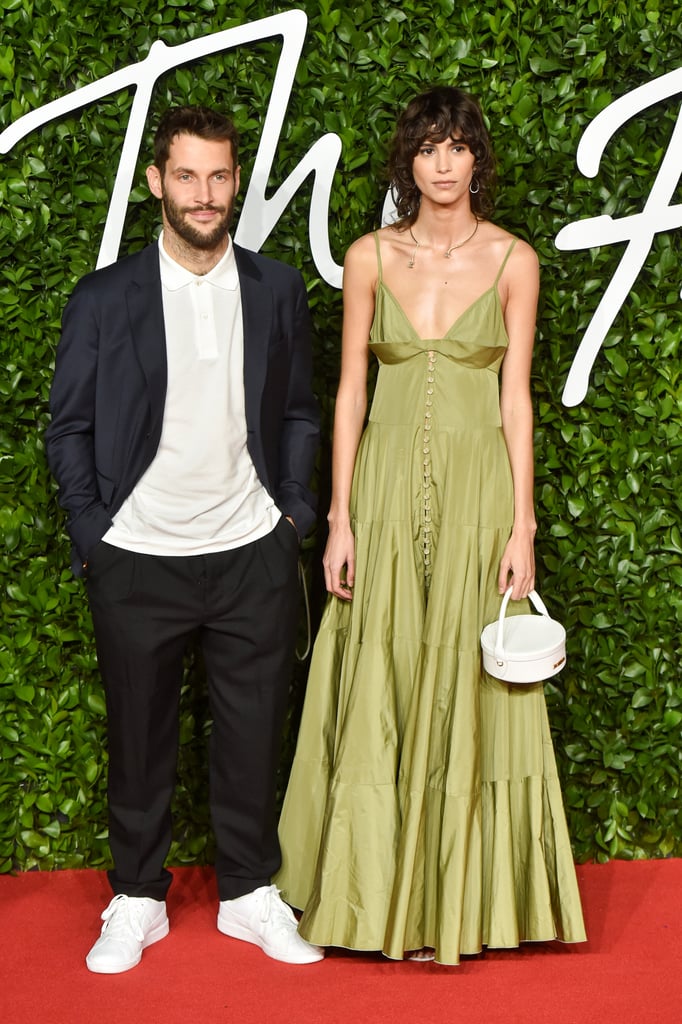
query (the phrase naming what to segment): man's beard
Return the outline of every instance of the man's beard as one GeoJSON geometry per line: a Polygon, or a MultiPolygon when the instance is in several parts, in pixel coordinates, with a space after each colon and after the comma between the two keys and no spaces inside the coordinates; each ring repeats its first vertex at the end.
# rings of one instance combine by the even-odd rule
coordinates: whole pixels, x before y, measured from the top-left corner
{"type": "Polygon", "coordinates": [[[190,246],[197,249],[209,251],[217,247],[224,239],[228,232],[232,220],[233,204],[231,203],[228,208],[211,205],[188,208],[179,207],[165,191],[162,195],[162,205],[167,222],[177,235],[190,246]],[[222,214],[218,223],[206,234],[184,219],[184,213],[199,209],[204,210],[212,210],[222,214]]]}

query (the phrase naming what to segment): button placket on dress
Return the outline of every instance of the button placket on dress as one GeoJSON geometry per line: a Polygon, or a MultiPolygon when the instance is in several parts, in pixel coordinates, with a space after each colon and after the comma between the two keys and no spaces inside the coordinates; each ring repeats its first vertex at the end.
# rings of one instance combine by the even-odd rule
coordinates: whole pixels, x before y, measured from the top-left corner
{"type": "Polygon", "coordinates": [[[431,577],[432,533],[431,524],[431,445],[432,413],[435,375],[436,353],[432,350],[428,350],[427,358],[426,391],[423,430],[423,474],[421,524],[421,534],[424,574],[424,581],[426,589],[430,587],[431,577]]]}

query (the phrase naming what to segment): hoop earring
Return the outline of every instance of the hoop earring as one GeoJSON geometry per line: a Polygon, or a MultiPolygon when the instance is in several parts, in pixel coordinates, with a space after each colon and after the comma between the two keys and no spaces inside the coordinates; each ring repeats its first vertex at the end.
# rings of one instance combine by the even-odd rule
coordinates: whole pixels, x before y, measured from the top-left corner
{"type": "Polygon", "coordinates": [[[474,195],[478,194],[480,190],[480,185],[478,181],[476,181],[476,186],[474,189],[473,184],[476,179],[472,177],[469,188],[470,193],[474,195]]]}

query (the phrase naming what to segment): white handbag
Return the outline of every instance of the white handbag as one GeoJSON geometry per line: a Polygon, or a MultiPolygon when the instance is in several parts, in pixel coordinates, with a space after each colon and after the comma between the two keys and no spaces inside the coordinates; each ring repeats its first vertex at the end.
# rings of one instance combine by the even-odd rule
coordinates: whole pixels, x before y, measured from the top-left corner
{"type": "Polygon", "coordinates": [[[566,659],[566,631],[560,623],[550,617],[546,607],[536,591],[530,591],[529,598],[540,615],[528,614],[515,615],[504,618],[512,591],[511,586],[504,595],[498,620],[487,625],[481,635],[484,668],[487,673],[501,680],[512,683],[533,683],[542,681],[558,673],[564,666],[566,659]]]}

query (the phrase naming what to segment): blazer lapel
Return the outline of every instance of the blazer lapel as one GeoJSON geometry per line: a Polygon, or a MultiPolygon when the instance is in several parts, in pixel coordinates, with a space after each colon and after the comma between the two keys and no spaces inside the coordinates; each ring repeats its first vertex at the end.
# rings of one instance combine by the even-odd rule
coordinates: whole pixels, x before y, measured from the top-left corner
{"type": "Polygon", "coordinates": [[[137,271],[126,290],[126,301],[128,309],[130,329],[135,349],[148,385],[151,413],[150,431],[153,435],[160,427],[163,414],[167,384],[167,360],[161,282],[157,244],[152,244],[141,252],[137,271]]]}
{"type": "Polygon", "coordinates": [[[268,349],[272,320],[272,298],[270,289],[263,282],[262,277],[248,250],[235,245],[234,248],[240,284],[244,342],[244,383],[247,429],[259,433],[261,399],[265,382],[268,349]]]}

